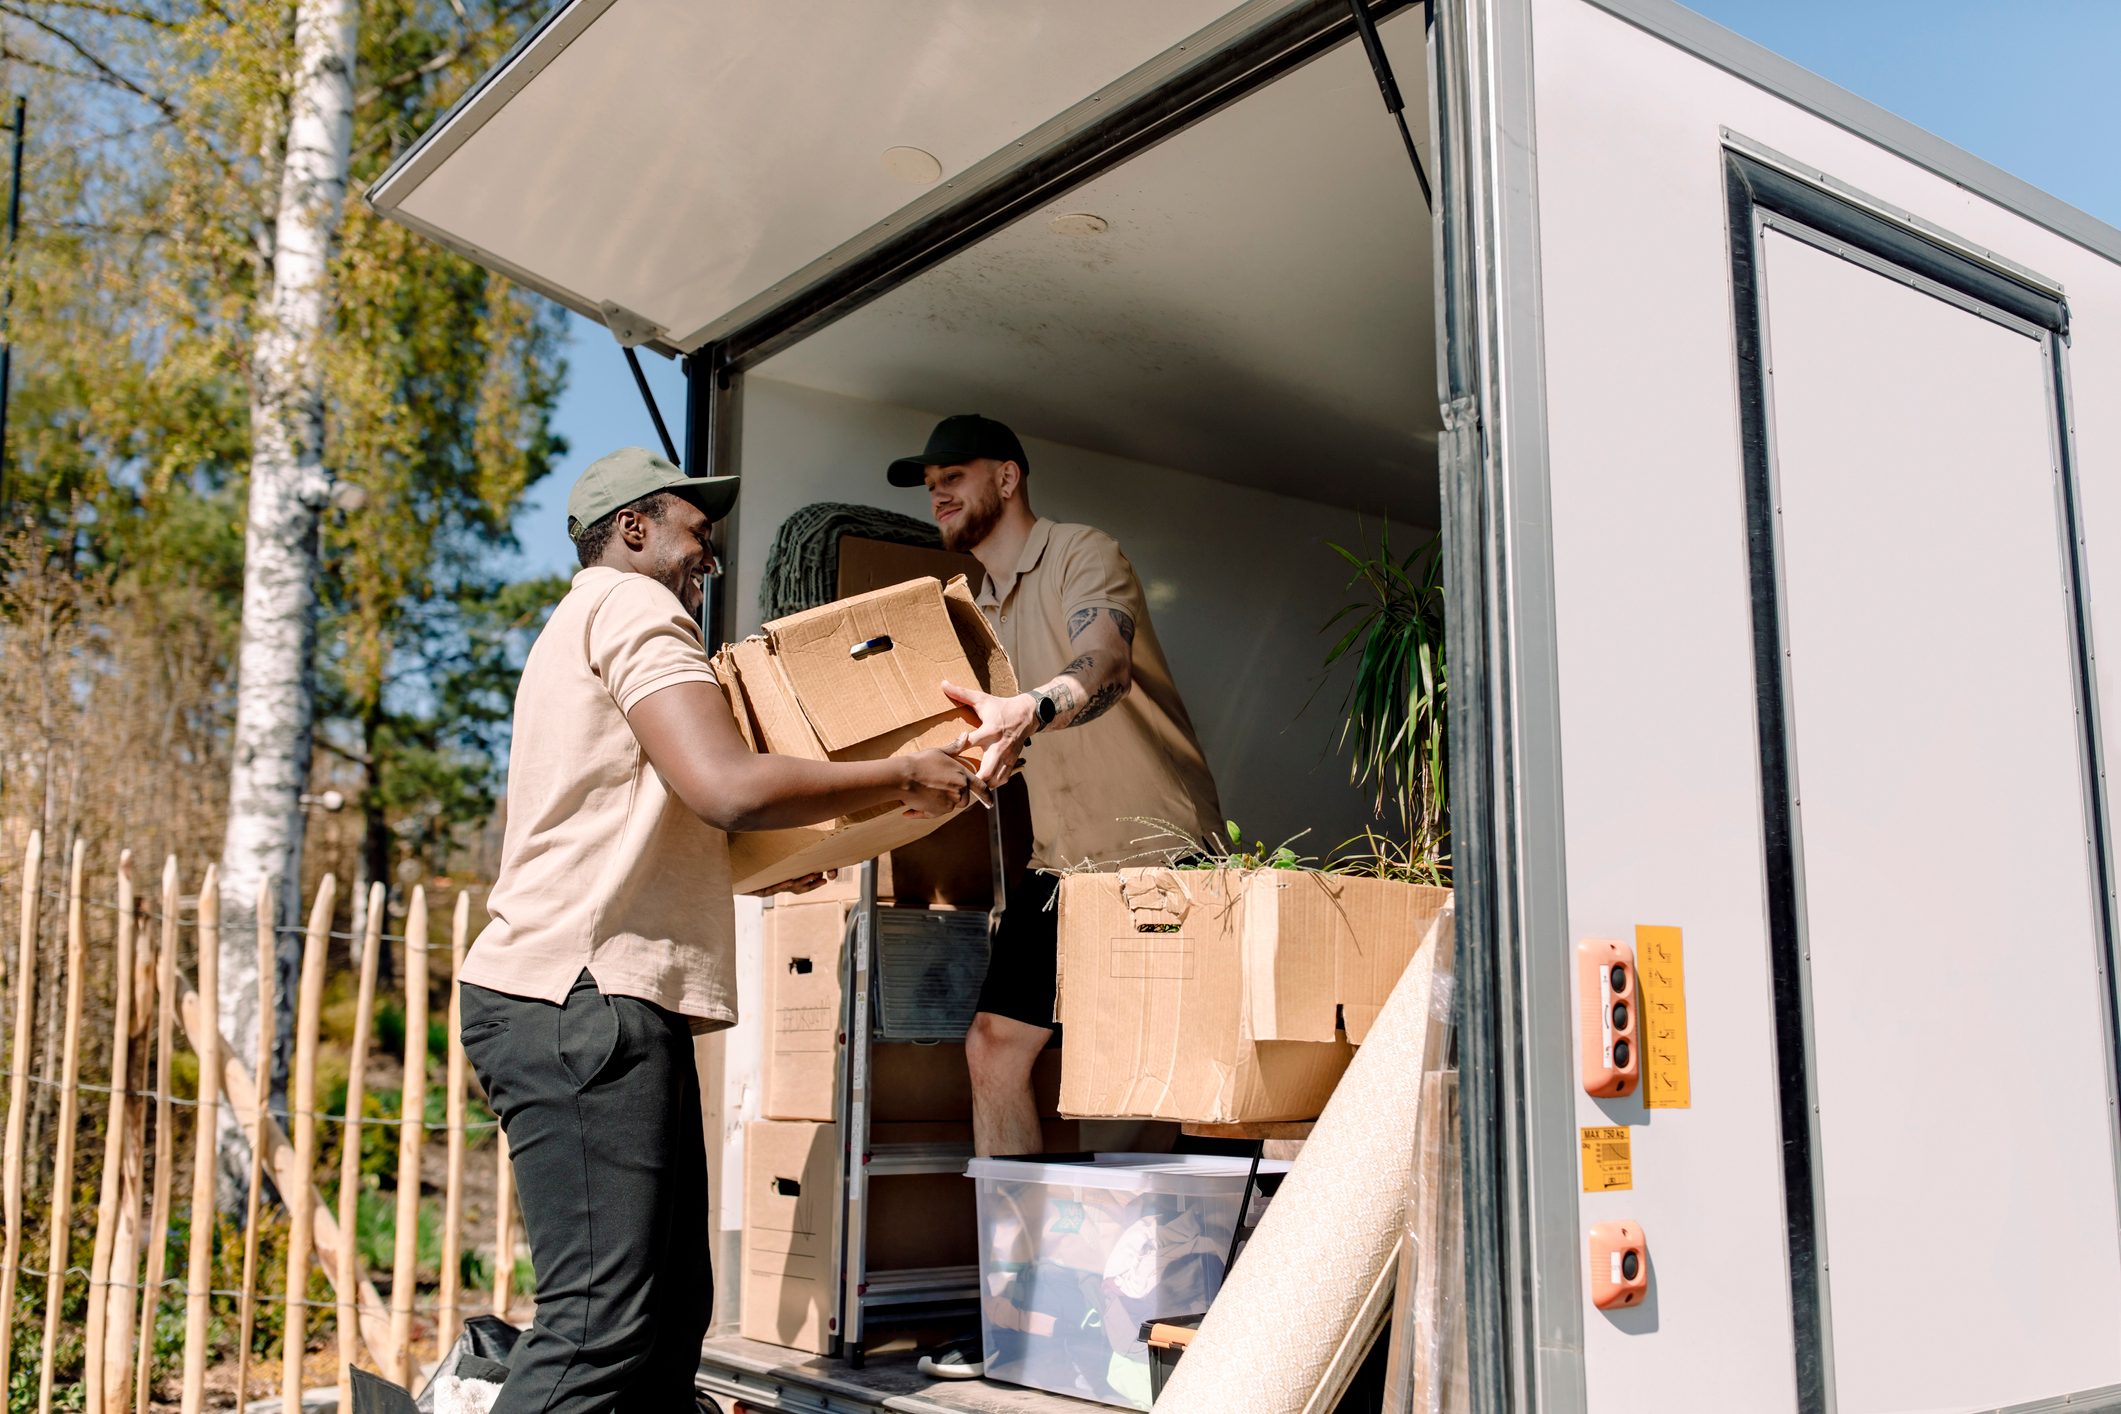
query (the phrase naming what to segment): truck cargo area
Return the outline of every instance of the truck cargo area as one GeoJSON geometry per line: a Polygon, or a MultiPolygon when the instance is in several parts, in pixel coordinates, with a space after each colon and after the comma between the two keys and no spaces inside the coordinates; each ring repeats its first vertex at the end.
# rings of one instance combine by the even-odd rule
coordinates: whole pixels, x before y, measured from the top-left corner
{"type": "MultiPolygon", "coordinates": [[[[720,628],[731,639],[758,630],[767,550],[789,516],[819,503],[853,503],[927,520],[926,493],[886,486],[883,463],[921,444],[937,417],[974,410],[1010,423],[1027,445],[1033,506],[1042,517],[1092,524],[1114,536],[1134,563],[1230,817],[1252,838],[1324,857],[1373,823],[1369,802],[1334,751],[1343,686],[1323,676],[1324,625],[1349,598],[1349,570],[1328,542],[1369,549],[1385,532],[1403,555],[1437,525],[1434,289],[1430,212],[1359,43],[1331,50],[1049,202],[749,369],[726,401],[728,467],[744,476],[720,628]]],[[[718,1396],[763,1408],[1001,1411],[1087,1409],[1074,1399],[987,1381],[933,1382],[914,1371],[915,1351],[869,1349],[861,1360],[809,1358],[726,1334],[710,1342],[701,1377],[718,1396]]],[[[718,1275],[741,1266],[744,1101],[765,1025],[748,1019],[707,1048],[708,1095],[721,1094],[718,1275]]],[[[1409,8],[1381,25],[1411,113],[1427,108],[1423,15],[1409,8]]],[[[754,913],[739,909],[740,936],[757,937],[754,913]]],[[[752,1282],[729,1305],[759,1299],[752,1282]]]]}

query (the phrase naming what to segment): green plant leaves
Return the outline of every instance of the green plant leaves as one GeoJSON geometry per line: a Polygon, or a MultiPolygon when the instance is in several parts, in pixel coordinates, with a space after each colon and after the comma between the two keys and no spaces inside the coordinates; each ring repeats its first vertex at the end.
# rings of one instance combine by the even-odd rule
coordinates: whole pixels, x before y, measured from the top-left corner
{"type": "Polygon", "coordinates": [[[1352,569],[1347,588],[1365,593],[1336,611],[1320,630],[1328,634],[1348,622],[1323,659],[1327,669],[1353,657],[1339,746],[1348,756],[1351,782],[1371,788],[1378,815],[1394,806],[1406,835],[1408,855],[1402,867],[1443,876],[1447,871],[1448,847],[1445,628],[1440,537],[1431,537],[1402,557],[1392,555],[1388,523],[1381,526],[1375,553],[1364,554],[1332,541],[1326,546],[1352,569]]]}

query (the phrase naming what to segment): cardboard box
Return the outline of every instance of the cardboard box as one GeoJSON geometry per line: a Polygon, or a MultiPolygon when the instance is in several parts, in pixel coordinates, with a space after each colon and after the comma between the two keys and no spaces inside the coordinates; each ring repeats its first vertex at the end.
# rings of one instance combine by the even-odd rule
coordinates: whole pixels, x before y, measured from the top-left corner
{"type": "Polygon", "coordinates": [[[763,912],[763,931],[768,1040],[763,1061],[762,1115],[776,1120],[830,1120],[833,1116],[834,1089],[839,1063],[844,997],[841,978],[844,931],[850,905],[828,898],[818,902],[782,901],[763,912]]]}
{"type": "Polygon", "coordinates": [[[836,592],[842,599],[923,577],[932,578],[942,585],[961,577],[974,584],[984,572],[978,560],[970,554],[843,534],[837,545],[836,592]]]}
{"type": "MultiPolygon", "coordinates": [[[[833,1263],[833,1226],[841,1207],[838,1130],[830,1123],[756,1121],[746,1127],[746,1147],[740,1332],[747,1338],[819,1354],[829,1353],[838,1333],[842,1283],[833,1263]]],[[[978,1230],[974,1186],[960,1171],[875,1177],[869,1182],[868,1263],[871,1272],[946,1266],[974,1266],[978,1259],[978,1230]]],[[[917,1143],[961,1145],[969,1159],[972,1133],[966,1124],[893,1125],[872,1126],[872,1144],[917,1143]]],[[[1078,1141],[1073,1126],[1057,1122],[1048,1126],[1047,1144],[1071,1149],[1078,1141]]]]}
{"type": "MultiPolygon", "coordinates": [[[[834,1090],[841,1061],[840,1041],[844,999],[840,968],[848,903],[830,900],[819,902],[783,901],[765,911],[764,929],[768,1032],[763,1067],[761,1113],[769,1119],[827,1121],[834,1117],[834,1090]]],[[[870,1111],[877,1122],[968,1122],[971,1111],[970,1082],[962,1044],[878,1043],[871,1049],[870,1111]]],[[[1042,1117],[1058,1114],[1060,1052],[1048,1049],[1033,1068],[1034,1094],[1042,1117]]]]}
{"type": "MultiPolygon", "coordinates": [[[[989,909],[994,903],[992,853],[988,839],[989,819],[984,813],[967,811],[948,821],[933,833],[895,849],[888,857],[888,879],[880,879],[880,895],[907,905],[989,909]]],[[[843,535],[838,545],[837,592],[844,598],[925,575],[945,584],[960,576],[975,585],[984,571],[974,557],[961,553],[843,535]]],[[[1027,795],[1020,780],[1007,783],[996,799],[1002,809],[1004,877],[1014,877],[1027,865],[1032,839],[1027,795]]]]}
{"type": "Polygon", "coordinates": [[[1061,981],[1059,1011],[1065,1034],[1061,1112],[1082,1117],[1134,1117],[1217,1123],[1315,1119],[1451,892],[1445,890],[1305,870],[1135,870],[1071,875],[1060,893],[1061,981]]]}
{"type": "MultiPolygon", "coordinates": [[[[945,586],[920,578],[768,623],[762,635],[725,646],[715,657],[716,670],[741,732],[753,749],[817,760],[876,760],[945,745],[962,732],[967,718],[940,692],[943,679],[966,682],[1000,694],[1017,691],[1014,670],[962,577],[945,586]]],[[[888,804],[804,828],[738,834],[730,842],[733,889],[748,893],[813,871],[856,864],[936,831],[943,821],[906,818],[896,804],[888,804]]]]}
{"type": "Polygon", "coordinates": [[[746,1126],[740,1332],[744,1337],[821,1354],[829,1352],[836,1336],[839,1275],[834,1266],[833,1228],[841,1204],[835,1127],[828,1124],[757,1121],[746,1126]]]}

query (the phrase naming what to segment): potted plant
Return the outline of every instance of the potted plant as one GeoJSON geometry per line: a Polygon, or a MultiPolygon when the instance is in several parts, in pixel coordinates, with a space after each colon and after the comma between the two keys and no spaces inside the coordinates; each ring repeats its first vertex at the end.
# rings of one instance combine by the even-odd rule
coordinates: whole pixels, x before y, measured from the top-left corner
{"type": "Polygon", "coordinates": [[[1325,633],[1346,625],[1324,660],[1327,669],[1353,659],[1339,747],[1348,756],[1351,781],[1371,790],[1377,817],[1398,816],[1397,839],[1372,830],[1343,849],[1352,859],[1373,860],[1389,877],[1437,885],[1449,884],[1449,819],[1446,768],[1446,672],[1440,538],[1431,536],[1401,558],[1392,553],[1388,524],[1382,528],[1375,553],[1359,552],[1333,542],[1328,546],[1354,570],[1347,587],[1363,592],[1327,621],[1325,633]]]}

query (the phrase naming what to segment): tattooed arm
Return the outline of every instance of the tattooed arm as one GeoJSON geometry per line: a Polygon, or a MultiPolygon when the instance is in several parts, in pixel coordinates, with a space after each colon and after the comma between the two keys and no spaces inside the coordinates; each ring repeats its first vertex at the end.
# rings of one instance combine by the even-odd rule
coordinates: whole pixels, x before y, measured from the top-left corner
{"type": "Polygon", "coordinates": [[[981,722],[968,738],[971,746],[982,750],[981,781],[991,786],[1006,780],[1027,740],[1038,730],[1054,730],[1092,722],[1122,700],[1131,686],[1131,650],[1136,627],[1133,618],[1122,610],[1105,607],[1076,610],[1067,620],[1075,656],[1059,675],[1031,690],[1009,698],[999,698],[946,683],[943,689],[952,700],[974,711],[981,722]],[[1054,710],[1050,724],[1038,726],[1039,700],[1051,700],[1054,710]]]}
{"type": "Polygon", "coordinates": [[[1032,692],[1035,699],[1041,693],[1054,697],[1056,711],[1048,730],[1083,724],[1097,719],[1123,698],[1131,685],[1131,648],[1136,625],[1130,615],[1113,607],[1076,610],[1068,622],[1076,655],[1059,676],[1032,692]]]}

